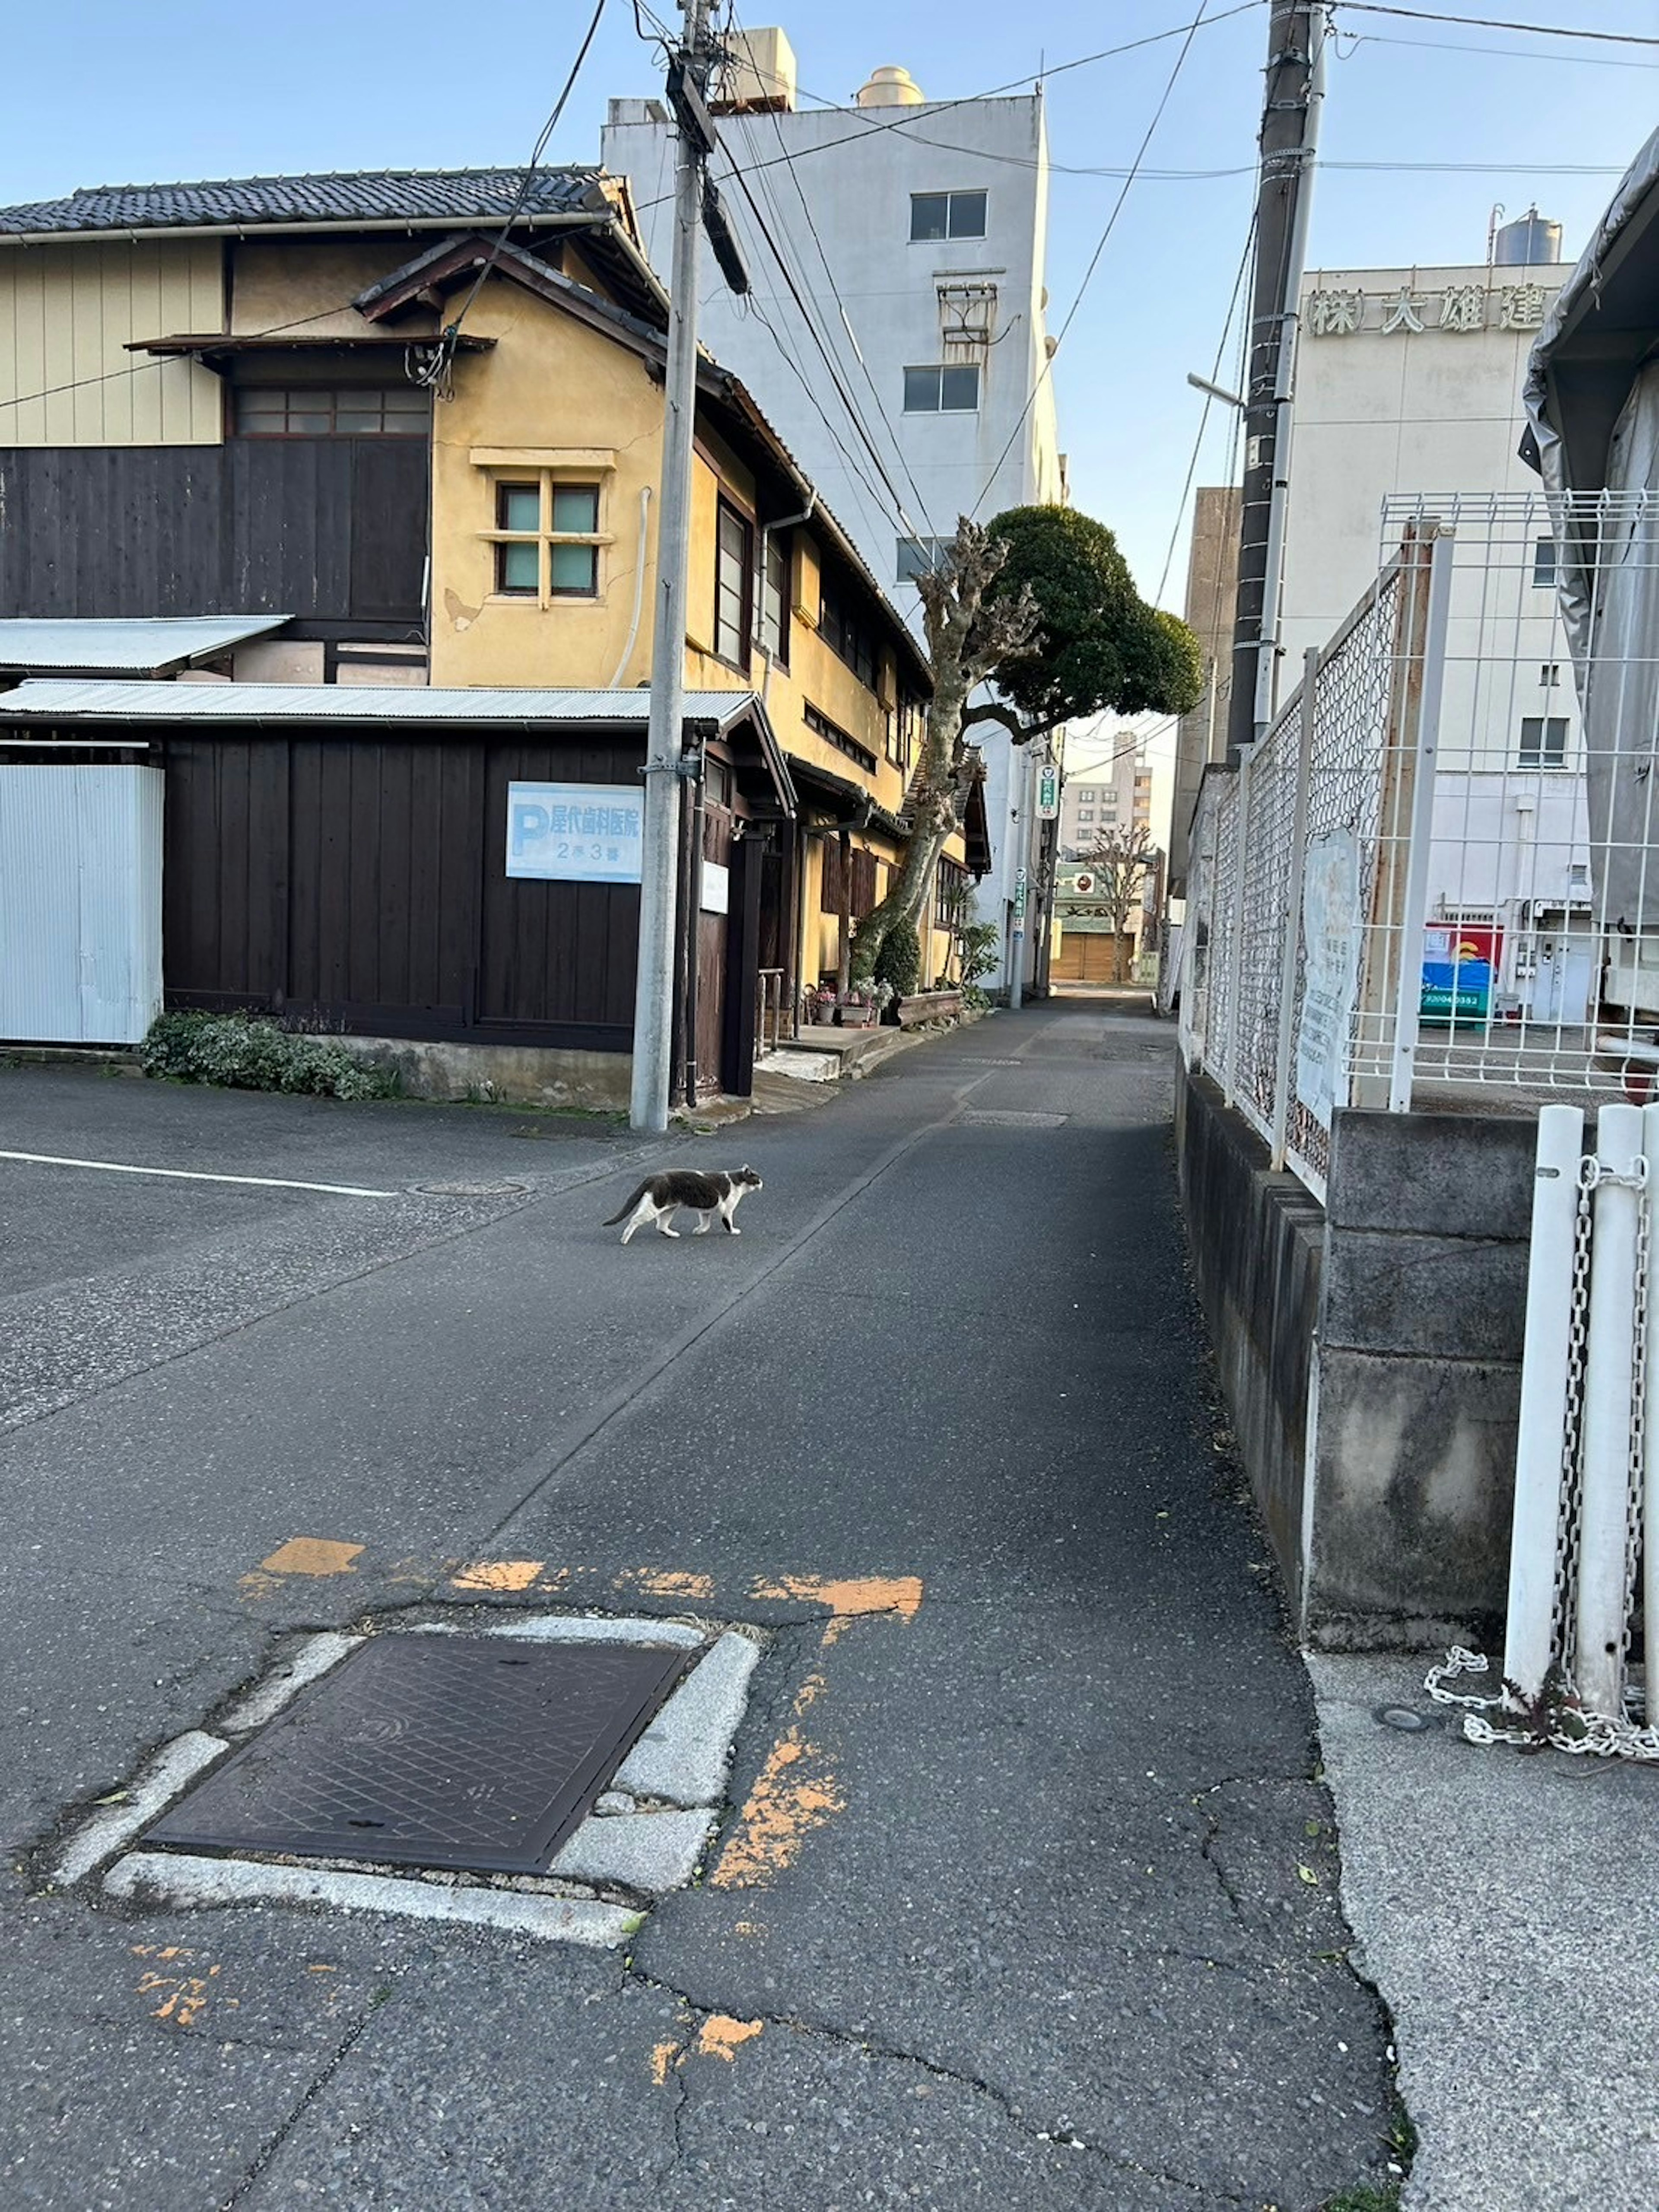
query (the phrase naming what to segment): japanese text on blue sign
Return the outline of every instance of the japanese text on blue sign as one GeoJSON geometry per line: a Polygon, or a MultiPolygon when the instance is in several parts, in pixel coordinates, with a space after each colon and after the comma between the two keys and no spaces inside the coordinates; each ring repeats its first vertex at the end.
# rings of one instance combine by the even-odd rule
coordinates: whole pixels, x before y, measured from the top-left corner
{"type": "Polygon", "coordinates": [[[642,795],[637,788],[582,784],[514,782],[508,785],[506,868],[507,877],[605,884],[638,884],[642,875],[642,795]]]}

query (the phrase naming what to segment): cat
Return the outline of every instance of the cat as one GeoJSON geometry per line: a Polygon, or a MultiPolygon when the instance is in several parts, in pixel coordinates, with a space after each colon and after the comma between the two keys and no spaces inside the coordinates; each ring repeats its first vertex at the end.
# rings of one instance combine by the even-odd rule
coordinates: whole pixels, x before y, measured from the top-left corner
{"type": "Polygon", "coordinates": [[[672,1170],[648,1177],[603,1225],[611,1226],[627,1220],[621,1241],[625,1246],[637,1229],[653,1219],[659,1234],[676,1238],[680,1233],[670,1224],[678,1209],[697,1212],[700,1217],[694,1236],[708,1233],[717,1213],[731,1235],[741,1235],[732,1216],[746,1191],[763,1188],[762,1177],[745,1164],[735,1172],[672,1170]]]}

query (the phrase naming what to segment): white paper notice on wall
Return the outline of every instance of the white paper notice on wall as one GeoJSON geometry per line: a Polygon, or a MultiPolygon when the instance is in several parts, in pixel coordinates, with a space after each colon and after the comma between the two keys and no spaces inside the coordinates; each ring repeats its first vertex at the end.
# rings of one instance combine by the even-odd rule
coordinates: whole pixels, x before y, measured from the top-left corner
{"type": "Polygon", "coordinates": [[[1357,989],[1358,956],[1358,863],[1357,841],[1352,830],[1343,828],[1310,841],[1306,855],[1302,908],[1304,970],[1296,1067],[1296,1097],[1327,1130],[1330,1127],[1334,1104],[1346,1100],[1345,1060],[1357,989]]]}
{"type": "Polygon", "coordinates": [[[724,915],[729,913],[730,872],[727,866],[706,860],[702,863],[700,902],[702,911],[724,915]]]}
{"type": "Polygon", "coordinates": [[[510,878],[614,884],[638,884],[642,878],[642,794],[637,787],[512,781],[507,787],[506,873],[510,878]]]}

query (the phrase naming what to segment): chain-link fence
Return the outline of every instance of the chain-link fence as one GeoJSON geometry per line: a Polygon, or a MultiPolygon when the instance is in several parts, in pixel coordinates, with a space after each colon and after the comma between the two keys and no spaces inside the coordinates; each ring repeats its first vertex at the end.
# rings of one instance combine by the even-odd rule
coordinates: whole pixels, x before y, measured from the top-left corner
{"type": "Polygon", "coordinates": [[[1411,778],[1394,760],[1414,759],[1425,657],[1435,539],[1413,532],[1324,651],[1308,655],[1302,684],[1237,769],[1207,772],[1194,825],[1183,945],[1182,1042],[1188,1065],[1204,1067],[1269,1145],[1275,1167],[1289,1165],[1323,1198],[1333,1110],[1349,1099],[1356,1042],[1372,1005],[1388,987],[1367,954],[1382,943],[1366,925],[1400,887],[1379,880],[1384,810],[1397,811],[1411,778]]]}

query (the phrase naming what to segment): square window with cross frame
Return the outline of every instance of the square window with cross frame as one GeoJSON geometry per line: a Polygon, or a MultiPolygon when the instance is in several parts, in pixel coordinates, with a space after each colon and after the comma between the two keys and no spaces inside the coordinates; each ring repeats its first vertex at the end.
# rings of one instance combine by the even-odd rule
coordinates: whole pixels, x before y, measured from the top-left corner
{"type": "Polygon", "coordinates": [[[495,527],[489,534],[494,544],[494,589],[496,596],[533,600],[544,605],[556,599],[596,599],[599,590],[599,555],[604,538],[599,528],[600,490],[597,484],[563,481],[544,471],[533,480],[501,480],[495,483],[495,527]]]}

